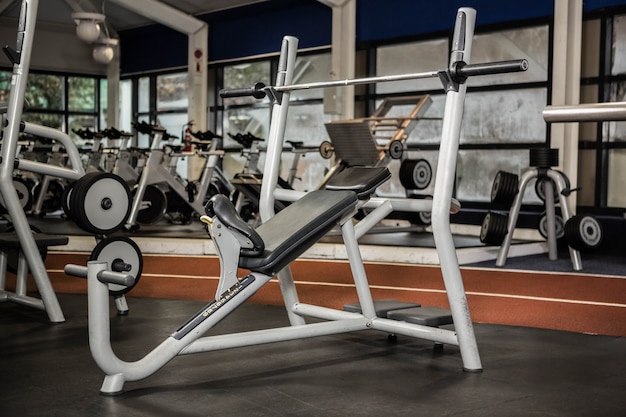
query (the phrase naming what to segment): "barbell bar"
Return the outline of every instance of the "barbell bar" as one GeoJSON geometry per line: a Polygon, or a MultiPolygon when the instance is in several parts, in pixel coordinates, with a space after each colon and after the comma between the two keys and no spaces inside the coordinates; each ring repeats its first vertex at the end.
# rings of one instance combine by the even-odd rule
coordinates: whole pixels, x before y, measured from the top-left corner
{"type": "MultiPolygon", "coordinates": [[[[268,91],[281,92],[357,85],[417,79],[434,78],[438,77],[443,71],[428,71],[426,72],[359,78],[355,79],[335,80],[279,86],[266,86],[262,83],[258,83],[250,88],[226,89],[220,91],[220,97],[227,98],[250,96],[260,99],[265,97],[268,91]]],[[[470,76],[499,74],[503,73],[527,71],[529,62],[525,59],[518,60],[501,61],[489,63],[469,64],[461,62],[456,63],[449,71],[452,79],[458,81],[463,81],[470,76]]]]}

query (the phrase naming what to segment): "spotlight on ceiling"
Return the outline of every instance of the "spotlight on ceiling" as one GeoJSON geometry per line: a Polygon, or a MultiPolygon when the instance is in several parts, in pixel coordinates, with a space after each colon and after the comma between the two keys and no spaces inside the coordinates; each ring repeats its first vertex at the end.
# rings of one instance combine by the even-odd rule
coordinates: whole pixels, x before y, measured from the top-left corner
{"type": "Polygon", "coordinates": [[[97,62],[101,64],[107,64],[111,62],[114,56],[114,49],[118,43],[118,39],[106,38],[104,39],[99,39],[95,44],[93,51],[93,59],[97,62]]]}
{"type": "Polygon", "coordinates": [[[76,29],[76,33],[79,38],[85,42],[92,43],[98,40],[101,31],[100,24],[104,22],[105,18],[105,15],[97,13],[78,12],[76,13],[72,13],[71,17],[75,22],[77,26],[76,29]]]}

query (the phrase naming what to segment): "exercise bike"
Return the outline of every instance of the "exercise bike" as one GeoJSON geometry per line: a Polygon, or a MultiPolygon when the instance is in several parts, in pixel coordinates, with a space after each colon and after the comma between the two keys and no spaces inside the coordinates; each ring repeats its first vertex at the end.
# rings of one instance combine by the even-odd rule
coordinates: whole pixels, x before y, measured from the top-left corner
{"type": "Polygon", "coordinates": [[[140,122],[133,125],[138,132],[151,135],[151,144],[148,156],[142,169],[140,178],[134,191],[132,207],[125,228],[131,231],[139,230],[139,224],[153,224],[161,220],[172,206],[176,204],[176,210],[180,212],[187,223],[194,212],[199,214],[203,212],[203,208],[206,198],[215,188],[210,186],[216,177],[229,194],[233,189],[218,165],[219,161],[223,156],[224,152],[221,148],[221,137],[212,133],[194,133],[204,139],[191,143],[197,148],[191,152],[184,152],[183,147],[164,143],[174,138],[161,126],[140,122]],[[199,181],[189,181],[182,178],[176,173],[177,158],[194,155],[201,156],[205,161],[199,181]]]}
{"type": "Polygon", "coordinates": [[[4,202],[8,218],[14,231],[0,235],[0,302],[9,301],[45,311],[51,322],[64,322],[64,316],[44,265],[42,251],[49,246],[67,245],[68,237],[33,232],[28,222],[20,197],[12,179],[15,170],[76,182],[69,200],[75,222],[83,229],[95,235],[98,242],[89,259],[104,261],[112,265],[113,270],[126,272],[134,278],[131,286],[107,286],[107,294],[115,295],[118,312],[123,315],[129,311],[123,295],[135,286],[141,274],[141,253],[136,244],[127,238],[105,237],[123,226],[130,207],[130,191],[125,183],[117,176],[107,173],[86,173],[77,147],[67,133],[21,120],[24,104],[24,95],[28,75],[38,7],[38,0],[22,0],[18,24],[17,48],[6,46],[2,49],[13,65],[13,72],[10,99],[6,112],[1,118],[4,126],[0,165],[0,195],[4,202]],[[20,133],[50,140],[64,148],[68,161],[67,167],[16,157],[20,133]],[[12,252],[18,252],[16,291],[4,289],[8,260],[12,252]],[[33,276],[40,298],[26,294],[26,281],[29,274],[33,276]],[[123,270],[113,265],[124,264],[123,270]]]}

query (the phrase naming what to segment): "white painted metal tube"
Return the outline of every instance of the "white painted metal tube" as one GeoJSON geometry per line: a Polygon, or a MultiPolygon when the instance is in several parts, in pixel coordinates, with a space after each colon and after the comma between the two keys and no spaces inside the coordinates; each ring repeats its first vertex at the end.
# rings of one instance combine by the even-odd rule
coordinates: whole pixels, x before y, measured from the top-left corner
{"type": "MultiPolygon", "coordinates": [[[[24,132],[38,136],[52,139],[62,144],[67,154],[70,161],[71,169],[65,168],[64,171],[71,171],[66,175],[70,176],[56,175],[62,178],[75,179],[79,178],[85,174],[80,155],[75,144],[69,136],[63,132],[49,127],[32,124],[33,123],[24,122],[24,132]]],[[[41,171],[32,171],[36,173],[41,171]]],[[[23,164],[21,160],[19,164],[23,164]]]]}
{"type": "Polygon", "coordinates": [[[368,320],[364,318],[354,318],[354,319],[308,324],[238,333],[205,337],[197,340],[182,350],[179,355],[191,354],[226,349],[249,346],[328,335],[361,330],[366,329],[366,324],[368,320]]]}

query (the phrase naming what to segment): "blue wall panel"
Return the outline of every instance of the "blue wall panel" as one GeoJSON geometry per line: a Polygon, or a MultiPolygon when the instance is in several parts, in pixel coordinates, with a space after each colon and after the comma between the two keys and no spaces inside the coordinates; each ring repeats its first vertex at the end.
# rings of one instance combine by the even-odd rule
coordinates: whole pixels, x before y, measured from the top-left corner
{"type": "Polygon", "coordinates": [[[456,0],[434,1],[396,0],[381,1],[377,0],[358,0],[357,17],[357,42],[367,42],[433,33],[451,30],[454,25],[456,11],[461,7],[471,7],[477,10],[477,26],[510,21],[528,19],[548,16],[553,14],[553,1],[547,0],[504,1],[484,0],[456,0]]]}
{"type": "MultiPolygon", "coordinates": [[[[297,36],[300,48],[331,45],[332,27],[332,10],[316,0],[273,0],[235,9],[197,16],[209,24],[209,61],[233,59],[279,51],[283,35],[297,36]]],[[[456,11],[460,7],[472,7],[477,9],[477,26],[553,16],[555,3],[551,0],[505,1],[501,0],[357,0],[357,42],[374,42],[452,30],[456,11]]],[[[187,36],[160,25],[150,26],[120,32],[122,74],[187,66],[187,36]]],[[[617,6],[626,6],[626,0],[584,0],[584,12],[617,6]]]]}

